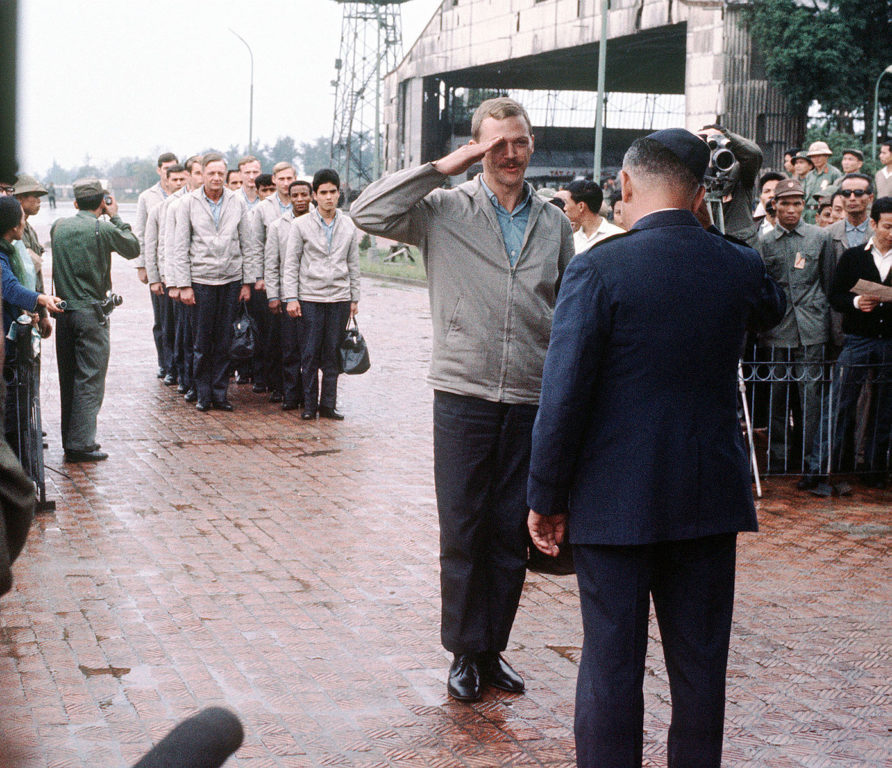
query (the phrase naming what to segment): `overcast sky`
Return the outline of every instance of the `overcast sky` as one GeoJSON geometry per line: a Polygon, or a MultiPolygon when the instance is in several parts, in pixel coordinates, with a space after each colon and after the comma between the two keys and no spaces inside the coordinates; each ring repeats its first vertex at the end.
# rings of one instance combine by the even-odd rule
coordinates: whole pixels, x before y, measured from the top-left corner
{"type": "MultiPolygon", "coordinates": [[[[222,149],[248,143],[249,57],[246,47],[227,30],[231,27],[247,40],[254,52],[254,141],[272,144],[279,136],[290,135],[299,141],[330,135],[334,103],[332,81],[340,43],[341,5],[333,0],[89,0],[20,0],[19,59],[19,160],[22,171],[43,174],[55,160],[64,168],[82,165],[88,154],[94,163],[172,150],[182,157],[210,146],[222,149]]],[[[409,49],[441,0],[411,0],[402,6],[404,51],[409,49]]]]}

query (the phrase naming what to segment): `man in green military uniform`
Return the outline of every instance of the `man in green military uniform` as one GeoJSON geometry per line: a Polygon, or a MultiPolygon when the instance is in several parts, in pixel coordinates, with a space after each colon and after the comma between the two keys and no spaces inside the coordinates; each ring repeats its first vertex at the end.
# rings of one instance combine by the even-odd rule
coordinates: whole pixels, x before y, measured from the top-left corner
{"type": "Polygon", "coordinates": [[[760,251],[768,273],[783,289],[786,299],[786,312],[780,323],[760,336],[760,346],[770,349],[772,362],[778,363],[775,374],[792,373],[798,392],[800,408],[794,409],[793,394],[788,390],[793,384],[777,381],[772,384],[769,440],[770,466],[773,471],[788,470],[793,457],[786,450],[801,444],[805,472],[797,488],[817,492],[818,485],[825,486],[829,427],[825,389],[822,380],[822,367],[830,334],[829,288],[835,261],[831,238],[827,230],[803,222],[804,192],[801,184],[795,178],[779,181],[774,192],[777,223],[775,228],[760,237],[760,251]],[[803,436],[791,437],[789,427],[791,409],[795,415],[796,431],[803,436]]]}
{"type": "Polygon", "coordinates": [[[51,231],[55,293],[67,302],[66,311],[58,319],[56,341],[61,397],[61,430],[66,462],[97,462],[107,458],[96,442],[96,420],[103,399],[110,347],[109,318],[103,306],[111,289],[111,252],[116,252],[128,259],[135,259],[140,253],[139,242],[129,226],[118,215],[118,205],[97,179],[80,179],[73,184],[77,215],[55,221],[51,231]],[[104,213],[110,217],[109,222],[100,218],[104,213]]]}

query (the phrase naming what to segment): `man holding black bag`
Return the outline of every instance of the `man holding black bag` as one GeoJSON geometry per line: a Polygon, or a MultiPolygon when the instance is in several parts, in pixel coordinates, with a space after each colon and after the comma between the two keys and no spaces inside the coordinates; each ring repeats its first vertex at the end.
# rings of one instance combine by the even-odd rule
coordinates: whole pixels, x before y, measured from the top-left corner
{"type": "Polygon", "coordinates": [[[312,186],[317,209],[292,221],[281,276],[281,291],[289,317],[303,317],[303,339],[301,359],[301,377],[303,385],[303,420],[313,420],[318,416],[341,421],[345,417],[337,409],[338,346],[348,321],[357,311],[360,288],[358,233],[353,221],[337,208],[340,196],[340,177],[333,169],[322,169],[314,175],[312,186]],[[320,368],[322,372],[321,393],[318,378],[320,368]]]}
{"type": "Polygon", "coordinates": [[[56,221],[51,229],[52,269],[55,293],[67,303],[66,310],[57,320],[56,349],[60,383],[62,439],[66,462],[92,462],[107,459],[107,454],[100,451],[95,439],[97,418],[103,399],[110,349],[109,315],[121,301],[111,290],[111,253],[115,251],[127,259],[136,259],[140,253],[139,241],[129,226],[118,215],[118,205],[98,179],[81,179],[73,183],[77,215],[56,221]],[[109,221],[99,219],[104,213],[110,217],[109,221]]]}

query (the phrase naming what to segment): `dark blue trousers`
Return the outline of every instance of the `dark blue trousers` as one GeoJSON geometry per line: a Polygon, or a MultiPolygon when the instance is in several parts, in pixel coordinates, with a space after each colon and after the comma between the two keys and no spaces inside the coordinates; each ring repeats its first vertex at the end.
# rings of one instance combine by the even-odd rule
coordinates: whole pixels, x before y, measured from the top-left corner
{"type": "Polygon", "coordinates": [[[303,346],[301,356],[301,373],[303,388],[304,408],[313,412],[317,411],[317,404],[323,407],[335,408],[337,403],[337,380],[339,373],[337,354],[337,348],[349,319],[350,301],[325,303],[305,301],[300,301],[303,324],[303,346]],[[322,373],[321,392],[319,385],[319,373],[320,369],[322,373]]]}
{"type": "Polygon", "coordinates": [[[152,332],[157,354],[158,366],[166,371],[166,362],[164,357],[162,307],[162,297],[150,292],[150,296],[153,313],[153,323],[152,332]]]}
{"type": "Polygon", "coordinates": [[[579,585],[584,634],[584,642],[577,684],[575,726],[578,768],[639,768],[642,762],[644,705],[642,692],[651,594],[657,616],[669,680],[672,710],[668,739],[668,768],[720,768],[722,748],[725,698],[725,679],[733,606],[737,534],[731,533],[681,541],[639,546],[574,545],[573,552],[579,585]]]}
{"type": "Polygon", "coordinates": [[[866,424],[864,461],[870,471],[881,473],[889,469],[889,454],[892,441],[892,370],[885,367],[892,365],[892,340],[851,335],[846,335],[844,345],[837,361],[837,380],[839,384],[836,436],[836,449],[841,458],[837,463],[843,467],[854,463],[858,403],[862,388],[873,371],[875,375],[872,392],[872,401],[866,424]]]}
{"type": "Polygon", "coordinates": [[[196,301],[194,327],[194,376],[199,402],[221,402],[227,399],[230,363],[230,353],[233,337],[233,327],[241,284],[237,281],[222,285],[193,284],[196,301]]]}
{"type": "Polygon", "coordinates": [[[302,317],[293,318],[283,311],[280,317],[280,327],[282,370],[282,390],[284,403],[294,404],[302,402],[304,397],[301,373],[301,360],[303,325],[302,317]]]}
{"type": "Polygon", "coordinates": [[[441,639],[445,648],[454,653],[501,652],[506,648],[524,583],[528,553],[526,486],[529,469],[532,429],[538,406],[500,403],[438,391],[434,395],[434,472],[440,526],[441,612],[441,639]]]}
{"type": "Polygon", "coordinates": [[[194,386],[194,326],[195,307],[185,305],[179,302],[171,302],[173,306],[175,319],[175,358],[179,380],[188,390],[194,386]]]}
{"type": "MultiPolygon", "coordinates": [[[[248,310],[250,317],[254,320],[257,330],[257,337],[255,345],[255,353],[250,364],[251,373],[255,385],[272,387],[267,378],[268,369],[266,354],[266,339],[268,335],[268,324],[272,316],[269,310],[267,295],[265,290],[258,291],[252,287],[251,296],[248,302],[248,310]]],[[[243,367],[248,367],[240,365],[239,370],[243,367]]]]}
{"type": "Polygon", "coordinates": [[[267,308],[267,315],[266,324],[261,337],[261,341],[263,348],[264,380],[270,391],[283,392],[283,370],[281,332],[283,317],[283,313],[273,314],[267,308]]]}
{"type": "Polygon", "coordinates": [[[180,373],[177,363],[176,354],[176,326],[174,306],[175,302],[170,299],[166,292],[163,296],[158,296],[161,325],[162,357],[163,361],[162,365],[168,373],[174,375],[179,379],[180,373]]]}

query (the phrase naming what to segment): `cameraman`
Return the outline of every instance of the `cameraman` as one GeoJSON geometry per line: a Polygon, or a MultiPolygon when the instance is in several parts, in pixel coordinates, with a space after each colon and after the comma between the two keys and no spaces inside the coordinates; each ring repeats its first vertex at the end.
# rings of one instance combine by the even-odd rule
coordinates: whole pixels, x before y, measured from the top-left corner
{"type": "MultiPolygon", "coordinates": [[[[736,179],[731,189],[722,189],[722,205],[725,228],[725,233],[745,242],[751,247],[758,249],[759,238],[758,227],[753,218],[755,183],[762,164],[763,156],[759,146],[719,125],[713,124],[703,127],[697,134],[707,142],[712,139],[732,152],[738,164],[738,169],[735,173],[736,179]]],[[[707,184],[707,192],[713,192],[707,184]]]]}
{"type": "Polygon", "coordinates": [[[60,383],[62,440],[66,462],[91,462],[107,459],[107,454],[100,451],[96,439],[96,420],[103,399],[110,347],[109,316],[116,302],[111,294],[111,252],[115,251],[127,259],[134,259],[141,253],[137,237],[118,215],[118,204],[97,179],[80,179],[72,184],[78,213],[74,216],[57,220],[51,228],[52,270],[56,294],[66,302],[66,310],[57,322],[56,349],[60,383]],[[99,219],[105,213],[111,220],[99,219]]]}

